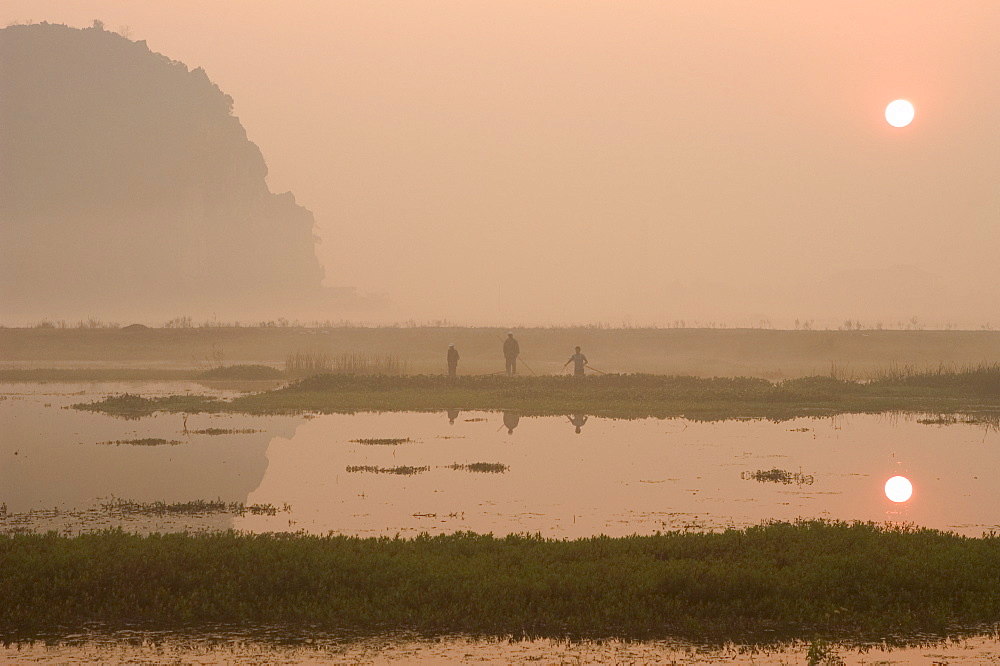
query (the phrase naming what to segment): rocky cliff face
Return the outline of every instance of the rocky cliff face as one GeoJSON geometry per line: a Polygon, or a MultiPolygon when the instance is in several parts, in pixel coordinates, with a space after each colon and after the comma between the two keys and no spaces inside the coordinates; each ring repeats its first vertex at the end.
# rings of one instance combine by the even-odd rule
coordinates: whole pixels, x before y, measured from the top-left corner
{"type": "Polygon", "coordinates": [[[0,317],[46,316],[176,314],[287,312],[321,300],[323,271],[315,255],[314,219],[289,193],[275,195],[267,189],[265,160],[232,113],[233,100],[213,84],[202,69],[192,70],[123,37],[96,27],[81,30],[59,25],[41,24],[0,29],[0,317]]]}

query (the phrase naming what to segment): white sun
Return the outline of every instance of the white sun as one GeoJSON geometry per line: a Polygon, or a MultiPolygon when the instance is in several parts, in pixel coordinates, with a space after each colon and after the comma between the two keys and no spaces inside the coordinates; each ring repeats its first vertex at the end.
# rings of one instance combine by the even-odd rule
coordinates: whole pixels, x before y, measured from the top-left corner
{"type": "Polygon", "coordinates": [[[915,111],[913,106],[909,101],[902,99],[898,99],[888,104],[885,111],[885,117],[888,123],[894,127],[900,128],[909,125],[914,118],[915,111]]]}
{"type": "Polygon", "coordinates": [[[906,478],[902,476],[894,476],[886,481],[884,488],[886,497],[892,501],[898,503],[906,502],[912,495],[913,490],[911,482],[906,478]]]}

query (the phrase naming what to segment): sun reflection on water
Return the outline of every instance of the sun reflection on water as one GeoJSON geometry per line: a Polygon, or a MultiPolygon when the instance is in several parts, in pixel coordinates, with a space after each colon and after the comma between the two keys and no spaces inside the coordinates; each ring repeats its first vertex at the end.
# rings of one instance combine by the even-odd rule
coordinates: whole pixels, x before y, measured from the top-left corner
{"type": "Polygon", "coordinates": [[[905,477],[896,475],[886,481],[884,488],[885,495],[890,500],[896,503],[902,503],[907,501],[912,497],[913,489],[911,482],[905,477]]]}

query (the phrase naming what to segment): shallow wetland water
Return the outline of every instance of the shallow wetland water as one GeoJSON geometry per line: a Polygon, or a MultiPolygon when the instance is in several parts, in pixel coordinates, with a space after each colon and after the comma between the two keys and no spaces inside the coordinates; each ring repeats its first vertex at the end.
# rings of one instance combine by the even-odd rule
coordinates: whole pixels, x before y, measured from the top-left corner
{"type": "MultiPolygon", "coordinates": [[[[130,421],[67,407],[125,391],[149,396],[189,392],[227,396],[237,393],[189,381],[104,384],[0,384],[0,530],[77,532],[119,526],[139,532],[235,528],[248,531],[298,531],[372,536],[454,532],[533,533],[559,538],[748,526],[770,519],[819,518],[911,523],[975,536],[1000,527],[1000,490],[988,477],[1000,464],[1000,433],[978,425],[927,425],[928,415],[858,415],[779,422],[757,421],[619,420],[573,415],[531,418],[500,412],[373,413],[262,417],[164,414],[130,421]],[[233,511],[127,514],[101,507],[115,500],[174,503],[214,500],[275,507],[271,515],[233,511]],[[913,496],[900,504],[885,497],[884,482],[897,474],[912,482],[913,496]],[[124,441],[166,439],[167,445],[130,445],[124,441]],[[755,477],[755,471],[783,472],[755,477]]],[[[738,647],[709,651],[674,643],[563,643],[551,641],[495,642],[459,637],[431,640],[396,635],[362,640],[324,638],[289,645],[256,634],[188,637],[166,634],[94,635],[47,644],[38,642],[0,648],[0,659],[59,663],[93,661],[212,663],[355,663],[460,661],[566,663],[805,663],[808,645],[795,645],[774,653],[741,654],[738,647]]],[[[998,660],[1000,645],[991,637],[889,652],[837,649],[847,663],[986,663],[998,660]]]]}

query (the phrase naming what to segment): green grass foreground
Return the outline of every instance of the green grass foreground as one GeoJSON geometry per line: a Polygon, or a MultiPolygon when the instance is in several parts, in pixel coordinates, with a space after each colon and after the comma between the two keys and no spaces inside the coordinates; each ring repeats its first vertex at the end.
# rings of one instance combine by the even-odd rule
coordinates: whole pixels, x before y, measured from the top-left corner
{"type": "Polygon", "coordinates": [[[775,382],[756,378],[707,378],[651,375],[555,376],[523,377],[489,376],[450,377],[437,375],[397,376],[317,375],[274,390],[242,396],[229,401],[190,395],[149,399],[133,395],[116,396],[74,407],[128,417],[144,416],[157,411],[180,412],[230,412],[252,414],[373,411],[462,410],[514,410],[526,415],[553,415],[575,413],[628,418],[651,417],[725,418],[746,417],[785,418],[852,412],[914,411],[948,413],[1000,410],[1000,366],[990,365],[961,371],[890,375],[864,382],[819,376],[775,382]]]}
{"type": "Polygon", "coordinates": [[[673,637],[707,641],[769,641],[811,637],[906,640],[917,635],[953,636],[981,630],[1000,619],[1000,537],[969,538],[931,530],[829,522],[777,523],[721,533],[686,533],[563,541],[524,536],[496,537],[468,533],[415,539],[221,533],[140,536],[114,531],[67,537],[50,534],[0,536],[0,632],[9,638],[41,632],[73,632],[95,623],[104,628],[177,628],[219,623],[310,626],[316,629],[358,631],[412,630],[421,632],[513,636],[656,638],[673,637]]]}

